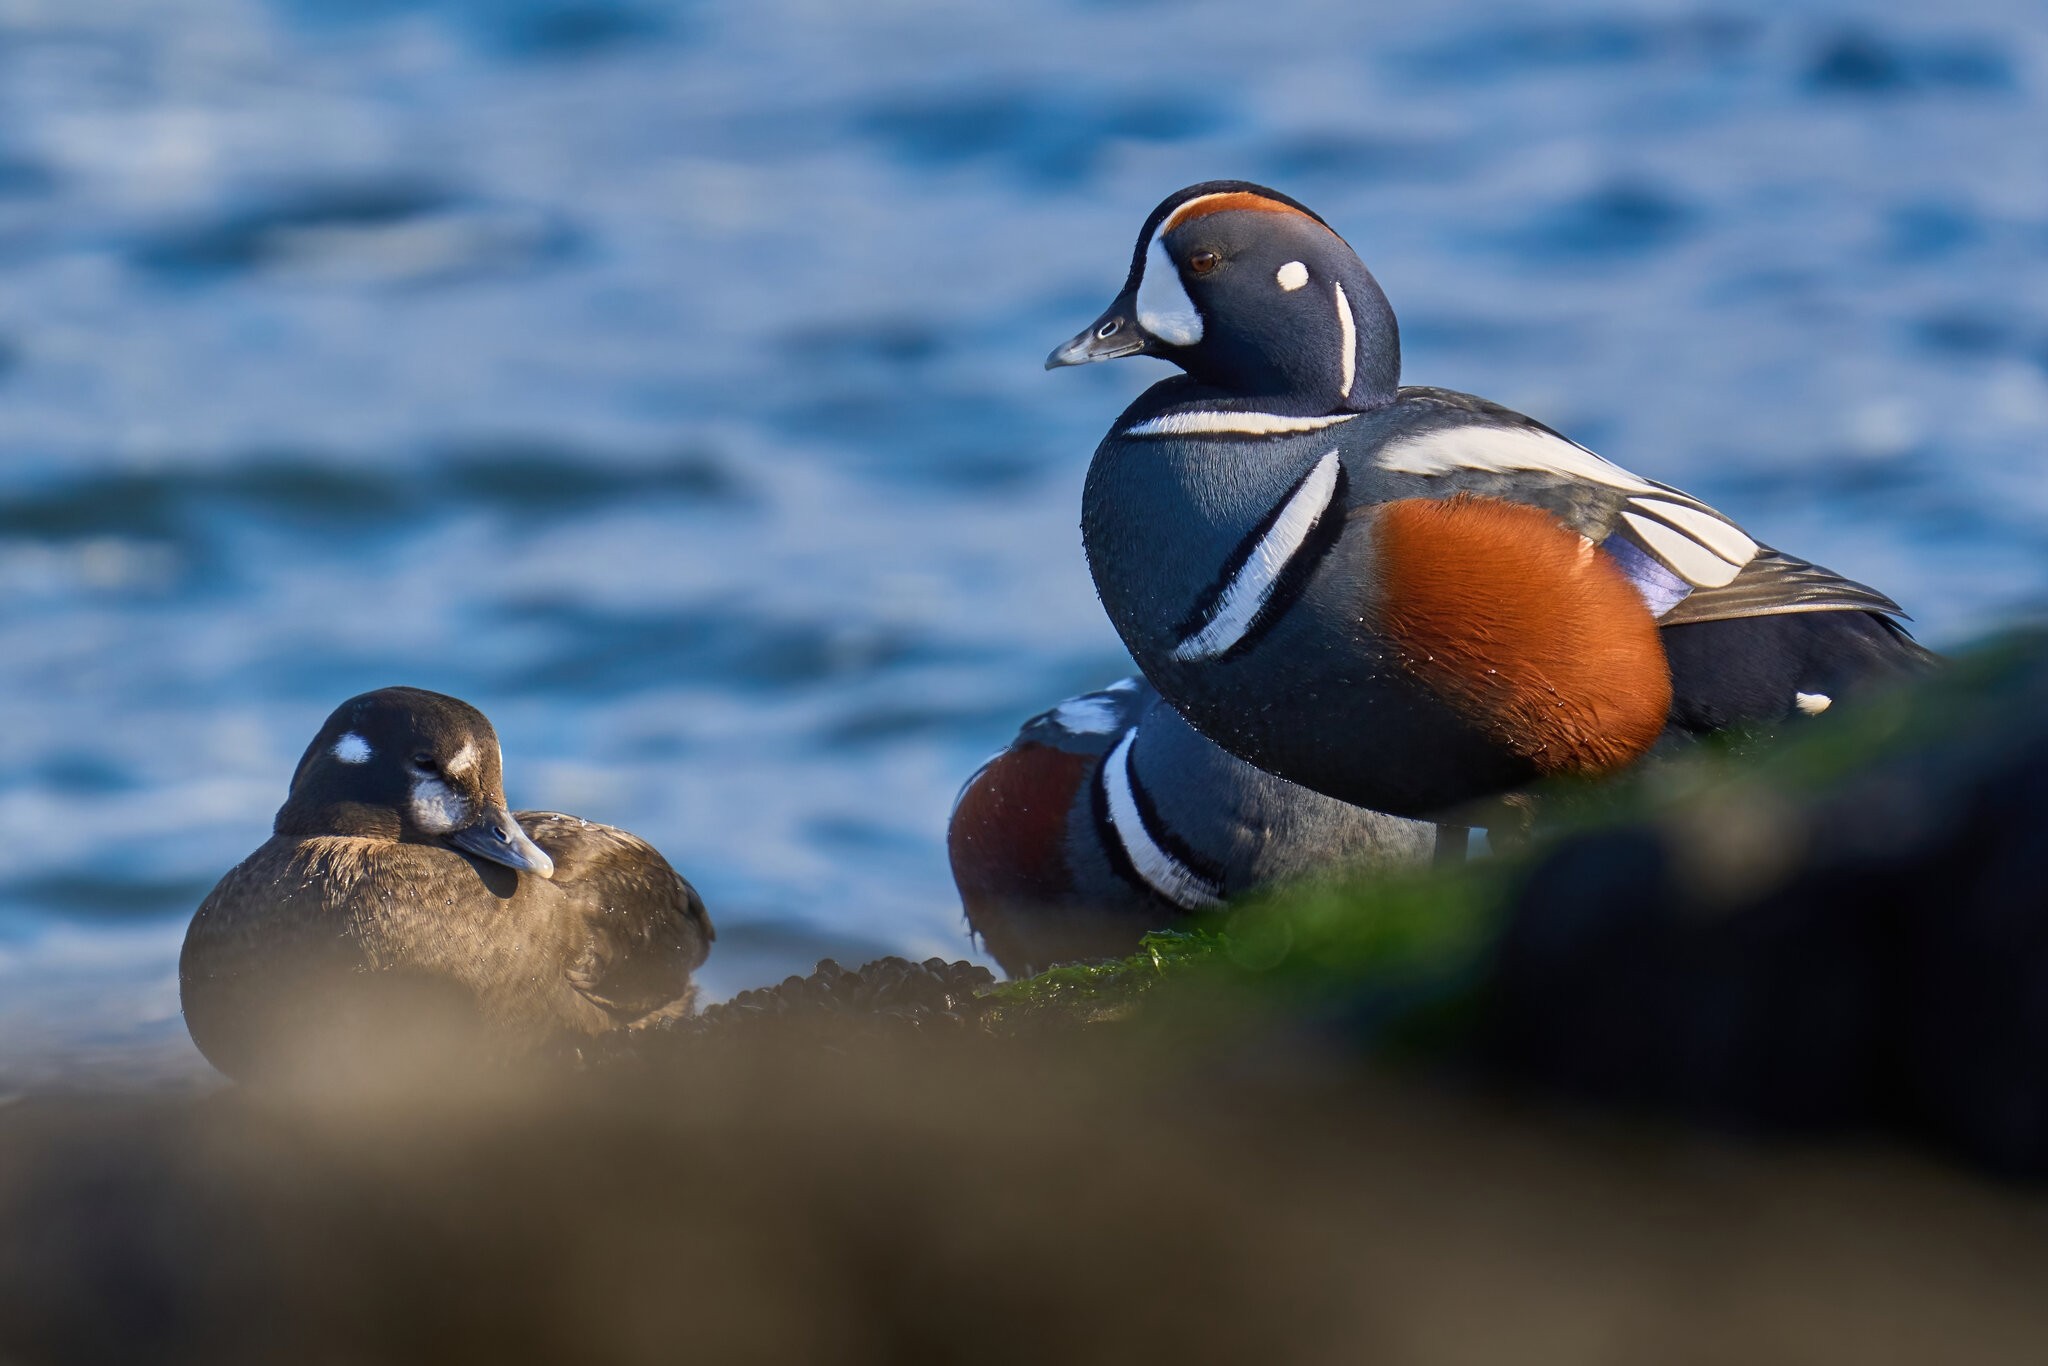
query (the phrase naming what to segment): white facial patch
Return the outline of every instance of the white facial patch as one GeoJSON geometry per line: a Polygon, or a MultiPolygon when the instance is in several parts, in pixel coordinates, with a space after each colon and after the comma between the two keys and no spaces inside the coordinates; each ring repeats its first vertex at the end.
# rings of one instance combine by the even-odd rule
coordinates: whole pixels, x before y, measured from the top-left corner
{"type": "Polygon", "coordinates": [[[1163,244],[1163,229],[1153,237],[1136,300],[1137,320],[1146,330],[1163,342],[1174,345],[1193,345],[1201,340],[1203,333],[1202,318],[1181,281],[1179,272],[1163,244]]]}
{"type": "Polygon", "coordinates": [[[469,802],[438,777],[418,778],[412,786],[411,805],[414,823],[429,833],[444,834],[470,824],[469,802]]]}
{"type": "Polygon", "coordinates": [[[1282,506],[1271,527],[1236,568],[1203,625],[1175,647],[1174,659],[1192,662],[1221,656],[1243,639],[1274,592],[1289,563],[1307,541],[1315,525],[1329,512],[1337,491],[1341,464],[1338,450],[1331,450],[1317,462],[1282,506]]]}
{"type": "Polygon", "coordinates": [[[368,761],[372,756],[372,747],[360,734],[350,731],[341,736],[332,747],[331,752],[336,759],[347,764],[360,764],[368,761]]]}
{"type": "Polygon", "coordinates": [[[1305,264],[1299,261],[1289,261],[1280,267],[1276,275],[1276,282],[1283,291],[1292,292],[1304,286],[1308,280],[1308,272],[1305,264]]]}
{"type": "Polygon", "coordinates": [[[468,773],[476,765],[478,755],[472,742],[465,740],[464,744],[445,764],[446,771],[452,774],[460,775],[468,773]]]}
{"type": "Polygon", "coordinates": [[[1832,698],[1825,694],[1796,692],[1794,700],[1797,710],[1803,714],[1811,716],[1823,713],[1831,706],[1832,698]]]}
{"type": "Polygon", "coordinates": [[[1357,340],[1355,325],[1347,296],[1340,283],[1335,283],[1334,288],[1335,305],[1341,333],[1340,378],[1340,397],[1348,399],[1354,383],[1357,340]]]}

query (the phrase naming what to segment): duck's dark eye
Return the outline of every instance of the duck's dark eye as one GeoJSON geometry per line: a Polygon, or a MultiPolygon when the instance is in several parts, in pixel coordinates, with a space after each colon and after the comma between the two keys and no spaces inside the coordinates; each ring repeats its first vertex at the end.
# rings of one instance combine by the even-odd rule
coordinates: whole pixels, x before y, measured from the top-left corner
{"type": "Polygon", "coordinates": [[[437,765],[432,755],[425,752],[418,752],[413,755],[411,761],[414,767],[424,772],[431,773],[437,771],[437,765]]]}
{"type": "Polygon", "coordinates": [[[1221,262],[1218,253],[1204,249],[1194,252],[1187,258],[1187,266],[1189,270],[1198,275],[1208,274],[1221,262]]]}
{"type": "Polygon", "coordinates": [[[1122,318],[1115,318],[1104,323],[1095,334],[1098,339],[1107,339],[1117,333],[1121,328],[1123,322],[1122,318]]]}

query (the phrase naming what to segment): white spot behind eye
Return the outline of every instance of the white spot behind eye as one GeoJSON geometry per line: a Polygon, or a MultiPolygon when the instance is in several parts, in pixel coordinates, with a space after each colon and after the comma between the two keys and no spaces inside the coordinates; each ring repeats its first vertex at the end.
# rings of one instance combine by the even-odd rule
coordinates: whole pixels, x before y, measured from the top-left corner
{"type": "Polygon", "coordinates": [[[1193,345],[1201,340],[1203,333],[1202,318],[1182,283],[1176,266],[1170,257],[1160,236],[1155,235],[1150,247],[1146,266],[1137,295],[1137,311],[1140,324],[1161,341],[1174,345],[1193,345]]]}
{"type": "Polygon", "coordinates": [[[332,747],[331,752],[335,758],[342,762],[350,764],[360,764],[369,760],[373,752],[368,742],[359,734],[351,731],[340,737],[332,747]]]}
{"type": "Polygon", "coordinates": [[[445,766],[446,771],[452,774],[465,774],[473,768],[477,759],[477,753],[472,743],[466,740],[460,749],[447,762],[445,766]]]}
{"type": "Polygon", "coordinates": [[[469,824],[470,811],[467,801],[439,778],[420,778],[412,787],[411,805],[415,823],[428,833],[443,834],[469,824]]]}
{"type": "Polygon", "coordinates": [[[1299,261],[1289,261],[1281,266],[1276,275],[1276,281],[1283,291],[1291,292],[1300,288],[1306,284],[1308,279],[1308,272],[1305,264],[1299,261]]]}

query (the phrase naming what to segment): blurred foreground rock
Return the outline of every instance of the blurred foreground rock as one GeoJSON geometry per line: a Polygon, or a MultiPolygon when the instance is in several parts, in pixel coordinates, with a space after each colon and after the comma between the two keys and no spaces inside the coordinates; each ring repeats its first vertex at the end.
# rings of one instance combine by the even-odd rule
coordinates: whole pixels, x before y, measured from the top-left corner
{"type": "Polygon", "coordinates": [[[1652,813],[1587,830],[1544,851],[1510,898],[1511,914],[1497,959],[1491,1046],[1507,1070],[1546,1089],[1651,1107],[1692,1120],[1799,1132],[1899,1126],[2003,1174],[2048,1177],[2048,642],[2029,636],[1963,661],[1952,678],[1752,762],[1707,763],[1676,775],[1677,792],[1640,792],[1652,813]]]}
{"type": "Polygon", "coordinates": [[[543,1079],[422,1077],[367,1090],[155,1100],[25,1100],[0,1110],[0,1361],[25,1362],[603,1363],[1224,1362],[1525,1363],[2018,1361],[2048,1342],[2048,1222],[2040,1205],[1908,1156],[1867,1151],[1780,1153],[1555,1117],[1368,1074],[1308,1047],[1222,1059],[1171,1054],[1096,1030],[1026,1044],[962,1035],[860,1040],[835,1051],[750,1044],[685,1052],[646,1070],[543,1079]]]}

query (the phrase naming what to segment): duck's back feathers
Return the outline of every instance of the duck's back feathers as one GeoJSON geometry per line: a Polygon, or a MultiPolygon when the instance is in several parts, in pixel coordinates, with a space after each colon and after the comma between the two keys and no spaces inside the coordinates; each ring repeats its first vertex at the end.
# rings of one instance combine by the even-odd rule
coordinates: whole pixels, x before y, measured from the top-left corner
{"type": "Polygon", "coordinates": [[[1904,610],[1887,595],[1821,567],[1767,546],[1760,548],[1735,579],[1721,587],[1696,589],[1658,619],[1666,627],[1758,616],[1841,610],[1874,612],[1905,620],[1904,610]]]}
{"type": "Polygon", "coordinates": [[[523,828],[555,860],[554,882],[582,918],[586,929],[582,954],[566,968],[568,979],[575,989],[623,1025],[686,1011],[691,1003],[690,975],[707,957],[715,932],[698,892],[649,844],[626,831],[560,813],[523,811],[514,814],[523,828]]]}

